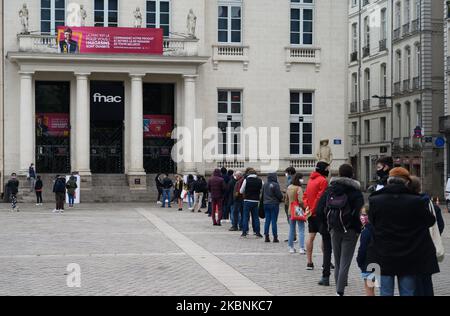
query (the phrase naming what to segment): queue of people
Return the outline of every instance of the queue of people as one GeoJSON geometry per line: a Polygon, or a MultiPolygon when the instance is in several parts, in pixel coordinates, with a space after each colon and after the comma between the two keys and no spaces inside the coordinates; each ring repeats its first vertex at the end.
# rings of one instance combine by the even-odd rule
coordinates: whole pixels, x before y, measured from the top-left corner
{"type": "Polygon", "coordinates": [[[247,168],[245,172],[215,169],[208,182],[201,176],[195,179],[187,178],[192,184],[181,185],[182,177],[177,175],[177,192],[182,188],[186,193],[191,190],[194,201],[189,207],[194,213],[200,211],[202,198],[207,201],[208,213],[214,226],[219,226],[230,217],[231,221],[230,231],[241,232],[241,238],[246,239],[252,230],[253,235],[267,242],[279,243],[278,221],[280,206],[284,207],[289,227],[287,243],[289,254],[299,253],[306,256],[306,270],[314,270],[313,247],[318,233],[322,238],[321,248],[323,253],[322,276],[318,283],[319,286],[329,286],[333,268],[336,295],[344,296],[348,283],[350,268],[354,262],[360,270],[367,296],[375,296],[375,285],[380,286],[380,296],[394,296],[394,280],[398,278],[399,294],[403,296],[434,296],[432,276],[439,272],[439,261],[443,256],[443,249],[436,235],[442,234],[444,227],[442,212],[436,202],[421,191],[420,180],[410,175],[406,169],[394,166],[392,157],[382,157],[377,163],[378,183],[366,204],[360,183],[354,179],[354,171],[351,165],[345,164],[339,167],[337,177],[330,177],[330,165],[322,161],[318,162],[314,171],[310,174],[308,184],[304,185],[303,176],[291,167],[286,170],[286,190],[282,189],[276,173],[269,173],[265,182],[253,168],[247,168]],[[261,232],[261,219],[264,219],[263,236],[261,232]]]}

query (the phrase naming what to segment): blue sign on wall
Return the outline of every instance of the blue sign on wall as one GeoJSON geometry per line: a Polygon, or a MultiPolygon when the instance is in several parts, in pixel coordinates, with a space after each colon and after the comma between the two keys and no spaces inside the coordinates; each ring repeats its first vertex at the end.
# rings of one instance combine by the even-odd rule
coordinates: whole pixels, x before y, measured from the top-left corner
{"type": "Polygon", "coordinates": [[[342,145],[342,140],[340,139],[335,139],[334,141],[334,145],[342,145]]]}
{"type": "Polygon", "coordinates": [[[445,146],[446,142],[444,138],[442,137],[437,137],[435,141],[435,146],[439,148],[441,148],[445,146]]]}

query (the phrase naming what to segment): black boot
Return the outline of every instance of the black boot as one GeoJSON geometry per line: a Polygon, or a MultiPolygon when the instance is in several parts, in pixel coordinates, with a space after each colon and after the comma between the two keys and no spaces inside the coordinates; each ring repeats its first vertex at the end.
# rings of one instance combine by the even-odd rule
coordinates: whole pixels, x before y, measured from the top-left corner
{"type": "Polygon", "coordinates": [[[279,243],[278,236],[274,236],[274,238],[273,242],[275,243],[279,243]]]}
{"type": "Polygon", "coordinates": [[[322,277],[320,281],[319,280],[318,285],[323,286],[330,286],[329,277],[322,277]]]}
{"type": "Polygon", "coordinates": [[[266,243],[270,243],[271,241],[269,237],[269,235],[265,235],[265,241],[266,243]]]}

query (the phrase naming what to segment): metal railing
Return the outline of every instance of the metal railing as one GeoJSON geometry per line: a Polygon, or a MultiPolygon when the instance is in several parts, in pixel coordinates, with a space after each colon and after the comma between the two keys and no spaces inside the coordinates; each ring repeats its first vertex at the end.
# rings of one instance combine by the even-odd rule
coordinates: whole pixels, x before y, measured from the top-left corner
{"type": "Polygon", "coordinates": [[[383,39],[379,41],[379,50],[380,52],[386,50],[387,48],[387,39],[383,39]]]}
{"type": "Polygon", "coordinates": [[[357,113],[358,111],[358,102],[351,102],[350,105],[350,113],[357,113]]]}
{"type": "Polygon", "coordinates": [[[409,137],[404,137],[403,140],[403,149],[405,150],[409,150],[411,147],[411,138],[409,137]]]}
{"type": "Polygon", "coordinates": [[[420,90],[421,88],[420,77],[414,77],[413,80],[413,90],[420,90]]]}
{"type": "Polygon", "coordinates": [[[401,89],[401,82],[397,82],[395,83],[394,84],[394,94],[401,94],[402,90],[401,89]]]}
{"type": "Polygon", "coordinates": [[[419,31],[419,19],[416,19],[412,21],[411,24],[411,33],[415,33],[419,31]]]}
{"type": "Polygon", "coordinates": [[[380,98],[379,101],[379,108],[386,108],[387,106],[387,100],[383,98],[380,98]]]}
{"type": "Polygon", "coordinates": [[[403,81],[403,91],[406,92],[410,91],[410,86],[411,80],[409,79],[407,79],[403,81]]]}
{"type": "Polygon", "coordinates": [[[366,112],[370,111],[371,104],[370,100],[371,101],[370,99],[365,99],[367,100],[363,100],[363,111],[366,112]]]}
{"type": "Polygon", "coordinates": [[[363,58],[364,58],[370,55],[370,46],[368,45],[364,47],[363,48],[363,58]]]}
{"type": "Polygon", "coordinates": [[[410,32],[410,24],[408,23],[406,24],[404,24],[402,28],[403,32],[403,37],[408,36],[410,32]]]}
{"type": "Polygon", "coordinates": [[[358,60],[358,52],[354,51],[356,52],[352,52],[350,55],[350,61],[353,62],[354,62],[358,60]]]}
{"type": "Polygon", "coordinates": [[[393,34],[393,41],[396,41],[400,39],[401,32],[401,28],[396,28],[398,29],[394,29],[393,34]]]}

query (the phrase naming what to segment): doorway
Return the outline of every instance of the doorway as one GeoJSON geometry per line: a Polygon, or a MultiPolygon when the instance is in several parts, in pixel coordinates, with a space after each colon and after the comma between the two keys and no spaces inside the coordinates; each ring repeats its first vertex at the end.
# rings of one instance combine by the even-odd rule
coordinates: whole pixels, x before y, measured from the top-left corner
{"type": "Polygon", "coordinates": [[[91,156],[91,169],[92,173],[101,174],[124,174],[124,106],[125,102],[124,97],[124,82],[100,81],[90,81],[91,104],[90,109],[90,122],[91,128],[90,132],[91,156]]]}

